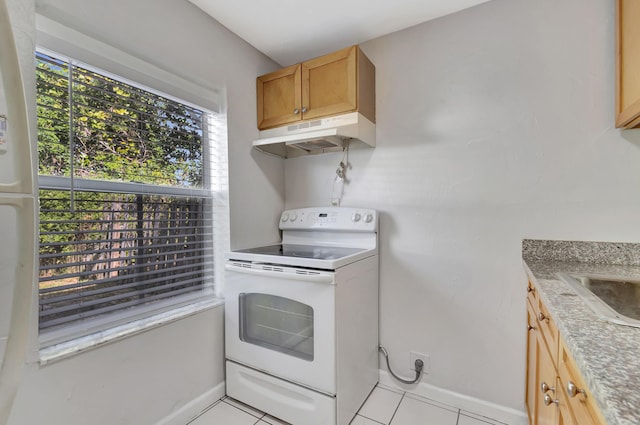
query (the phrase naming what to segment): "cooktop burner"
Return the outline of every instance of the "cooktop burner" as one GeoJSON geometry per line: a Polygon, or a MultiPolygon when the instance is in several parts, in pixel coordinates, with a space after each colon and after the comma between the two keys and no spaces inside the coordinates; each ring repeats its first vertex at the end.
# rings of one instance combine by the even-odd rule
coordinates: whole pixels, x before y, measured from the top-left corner
{"type": "Polygon", "coordinates": [[[364,251],[364,249],[356,248],[332,247],[288,244],[277,244],[268,246],[239,250],[233,251],[239,253],[245,253],[284,257],[292,257],[312,259],[329,260],[338,259],[364,251]]]}

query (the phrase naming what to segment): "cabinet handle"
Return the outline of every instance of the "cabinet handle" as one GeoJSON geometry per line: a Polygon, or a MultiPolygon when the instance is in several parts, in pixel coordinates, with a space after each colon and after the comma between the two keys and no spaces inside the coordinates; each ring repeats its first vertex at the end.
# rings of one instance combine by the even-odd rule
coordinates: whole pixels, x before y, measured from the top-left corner
{"type": "Polygon", "coordinates": [[[576,386],[574,382],[570,381],[568,381],[567,386],[567,391],[568,395],[572,398],[576,396],[577,394],[581,394],[586,396],[586,392],[584,389],[580,389],[576,386]]]}
{"type": "Polygon", "coordinates": [[[555,392],[555,387],[549,387],[547,383],[543,381],[540,386],[541,391],[544,395],[545,394],[549,391],[555,392]]]}
{"type": "Polygon", "coordinates": [[[530,293],[535,292],[535,289],[533,287],[529,286],[527,288],[527,292],[530,293]]]}
{"type": "Polygon", "coordinates": [[[559,400],[554,400],[549,394],[545,394],[543,400],[545,406],[550,406],[548,405],[554,404],[558,405],[559,404],[559,400]]]}
{"type": "Polygon", "coordinates": [[[303,106],[302,109],[302,113],[306,113],[307,112],[307,108],[303,106]]]}
{"type": "Polygon", "coordinates": [[[300,113],[300,110],[297,108],[296,107],[293,111],[294,114],[296,115],[300,113]]]}
{"type": "Polygon", "coordinates": [[[528,325],[527,329],[528,331],[535,330],[536,328],[535,326],[529,325],[528,325]]]}
{"type": "Polygon", "coordinates": [[[541,311],[538,315],[538,319],[539,321],[543,321],[547,318],[546,317],[541,311]]]}

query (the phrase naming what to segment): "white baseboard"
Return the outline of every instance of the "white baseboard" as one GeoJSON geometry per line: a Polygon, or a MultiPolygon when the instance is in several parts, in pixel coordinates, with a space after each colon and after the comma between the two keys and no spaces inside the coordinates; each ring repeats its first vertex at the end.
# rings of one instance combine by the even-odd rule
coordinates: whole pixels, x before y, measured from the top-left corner
{"type": "Polygon", "coordinates": [[[380,370],[379,375],[379,382],[385,386],[398,389],[404,391],[461,409],[472,413],[499,421],[509,425],[527,425],[528,423],[526,412],[514,409],[462,394],[434,386],[424,382],[420,382],[417,384],[409,385],[401,384],[394,380],[386,370],[380,370]]]}
{"type": "Polygon", "coordinates": [[[157,422],[155,425],[185,425],[196,417],[212,404],[223,397],[226,393],[224,380],[223,382],[192,400],[188,402],[183,406],[169,415],[157,422]]]}

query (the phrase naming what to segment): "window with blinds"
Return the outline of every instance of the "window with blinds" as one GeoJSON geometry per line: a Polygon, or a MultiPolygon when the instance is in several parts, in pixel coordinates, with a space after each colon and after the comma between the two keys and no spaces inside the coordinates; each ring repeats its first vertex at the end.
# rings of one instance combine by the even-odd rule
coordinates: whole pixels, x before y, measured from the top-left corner
{"type": "Polygon", "coordinates": [[[212,259],[213,219],[211,211],[212,200],[208,142],[212,118],[209,112],[102,72],[47,53],[37,52],[36,57],[40,215],[40,330],[50,328],[199,291],[212,284],[212,259]]]}

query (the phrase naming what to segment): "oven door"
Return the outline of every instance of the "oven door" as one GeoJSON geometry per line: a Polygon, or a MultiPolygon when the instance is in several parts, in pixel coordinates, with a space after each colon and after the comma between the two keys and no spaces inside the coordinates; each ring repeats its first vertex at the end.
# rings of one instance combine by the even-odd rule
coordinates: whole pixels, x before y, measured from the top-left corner
{"type": "Polygon", "coordinates": [[[227,359],[306,386],[328,394],[336,394],[335,361],[335,273],[326,271],[311,271],[286,267],[250,264],[241,264],[229,262],[226,266],[225,297],[225,338],[227,359]]]}

